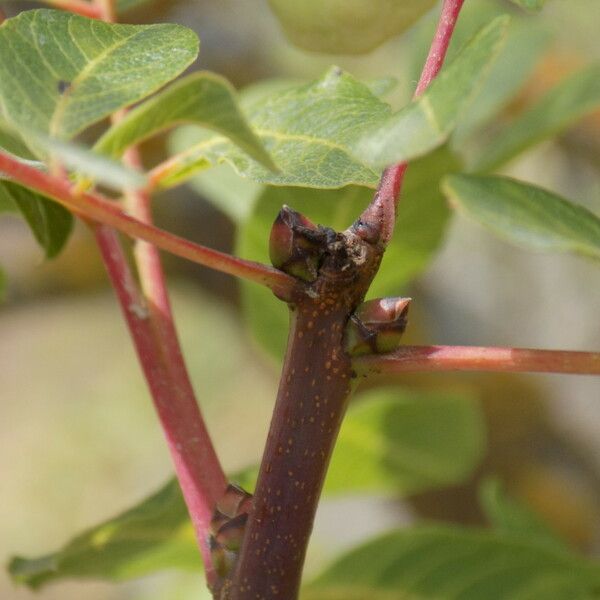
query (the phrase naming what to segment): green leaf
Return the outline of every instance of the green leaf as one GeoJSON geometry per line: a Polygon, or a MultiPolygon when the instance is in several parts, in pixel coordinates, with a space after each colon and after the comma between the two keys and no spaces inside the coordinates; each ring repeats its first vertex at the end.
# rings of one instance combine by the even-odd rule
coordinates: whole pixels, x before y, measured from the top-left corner
{"type": "Polygon", "coordinates": [[[405,108],[361,135],[355,145],[355,154],[373,167],[380,168],[420,156],[440,145],[446,140],[456,124],[461,113],[475,94],[499,51],[506,34],[509,19],[505,15],[495,19],[477,33],[452,62],[439,75],[420,98],[412,102],[405,108]]]}
{"type": "Polygon", "coordinates": [[[197,571],[201,569],[201,563],[194,536],[180,490],[176,481],[171,481],[155,494],[132,509],[78,536],[57,552],[33,559],[13,558],[8,568],[14,580],[33,588],[37,588],[51,581],[68,578],[100,578],[118,581],[142,576],[162,569],[177,568],[197,571]]]}
{"type": "Polygon", "coordinates": [[[203,72],[193,74],[176,83],[132,111],[117,124],[113,125],[97,143],[95,149],[116,158],[120,156],[130,146],[167,128],[184,123],[191,123],[211,129],[225,136],[249,155],[268,169],[276,170],[274,163],[250,128],[238,105],[235,89],[223,78],[210,72],[203,72]]]}
{"type": "Polygon", "coordinates": [[[435,4],[435,0],[405,0],[393,2],[386,0],[306,0],[299,2],[295,0],[269,0],[270,6],[281,23],[286,34],[293,43],[302,48],[313,51],[341,54],[359,54],[368,52],[390,38],[406,30],[435,4]]]}
{"type": "Polygon", "coordinates": [[[129,10],[131,10],[152,1],[153,0],[117,0],[116,3],[117,12],[120,14],[129,10]]]}
{"type": "Polygon", "coordinates": [[[571,252],[598,259],[600,255],[600,218],[581,206],[572,203],[546,190],[505,177],[492,176],[451,175],[444,180],[443,189],[453,207],[486,227],[504,239],[522,246],[544,251],[571,252]]]}
{"type": "MultiPolygon", "coordinates": [[[[47,258],[51,258],[57,255],[64,246],[72,230],[73,219],[71,214],[61,206],[28,189],[23,187],[12,181],[8,174],[0,172],[0,213],[5,212],[21,214],[31,229],[34,236],[45,252],[47,258]]],[[[5,129],[0,118],[0,151],[21,152],[26,156],[32,156],[18,138],[10,131],[5,129]]],[[[30,166],[40,169],[44,168],[43,163],[13,155],[17,159],[30,166]]]]}
{"type": "MultiPolygon", "coordinates": [[[[440,180],[446,174],[461,169],[457,159],[444,147],[437,151],[412,163],[406,174],[398,214],[397,231],[386,251],[383,262],[370,291],[373,296],[399,294],[403,286],[425,269],[441,244],[450,212],[439,189],[440,180]]],[[[347,228],[369,203],[373,194],[372,190],[353,186],[337,190],[320,190],[267,187],[255,202],[255,208],[246,222],[242,223],[238,233],[237,254],[255,260],[269,263],[268,240],[272,223],[282,205],[287,204],[304,214],[314,222],[339,230],[347,228]]],[[[269,290],[242,282],[242,298],[244,314],[253,336],[278,361],[284,352],[288,320],[287,307],[275,298],[269,290]]]]}
{"type": "Polygon", "coordinates": [[[600,566],[564,551],[551,547],[528,536],[439,525],[413,528],[390,533],[377,538],[341,557],[308,587],[303,597],[307,600],[362,600],[366,598],[377,600],[407,599],[434,600],[578,600],[595,598],[600,579],[600,566]]]}
{"type": "Polygon", "coordinates": [[[264,188],[262,185],[238,176],[228,164],[223,164],[199,173],[190,179],[188,184],[203,197],[224,213],[235,223],[239,225],[246,221],[253,211],[256,202],[264,188]]]}
{"type": "Polygon", "coordinates": [[[246,100],[242,94],[242,103],[253,129],[280,170],[275,173],[259,165],[224,137],[212,135],[199,139],[197,144],[189,148],[190,135],[176,131],[173,144],[177,152],[187,151],[172,164],[164,185],[177,183],[201,169],[227,160],[239,174],[258,182],[281,186],[288,185],[321,188],[337,188],[352,184],[376,187],[380,175],[364,165],[364,160],[351,156],[352,146],[358,134],[374,123],[381,123],[390,113],[390,107],[375,96],[368,87],[337,68],[333,68],[319,81],[277,91],[266,96],[262,92],[246,100]]]}
{"type": "Polygon", "coordinates": [[[512,100],[525,83],[549,42],[550,36],[542,22],[529,19],[512,19],[509,27],[507,37],[497,57],[493,62],[489,71],[468,109],[462,112],[452,136],[452,147],[460,148],[463,141],[472,135],[489,121],[512,100]]]}
{"type": "Polygon", "coordinates": [[[356,493],[388,493],[408,495],[463,481],[482,460],[485,448],[484,424],[478,405],[473,399],[464,395],[444,392],[425,393],[389,388],[365,393],[351,407],[341,429],[325,484],[325,492],[329,494],[356,493]]]}
{"type": "Polygon", "coordinates": [[[0,26],[0,103],[5,120],[14,126],[37,130],[65,140],[117,110],[140,100],[157,90],[182,72],[197,57],[198,39],[192,31],[181,26],[166,24],[132,26],[106,23],[63,12],[48,10],[25,11],[0,26]]]}
{"type": "Polygon", "coordinates": [[[511,498],[507,495],[499,481],[494,479],[490,479],[483,482],[479,491],[480,504],[486,516],[494,528],[500,531],[528,536],[540,542],[544,541],[555,548],[568,551],[569,547],[540,517],[527,507],[511,498]]]}
{"type": "Polygon", "coordinates": [[[582,117],[600,106],[600,65],[595,64],[569,77],[547,93],[543,98],[517,118],[504,130],[495,135],[493,141],[474,162],[471,170],[483,172],[493,170],[538,143],[562,131],[582,117]]]}
{"type": "Polygon", "coordinates": [[[525,9],[532,11],[540,11],[546,3],[546,0],[510,0],[515,4],[525,9]]]}
{"type": "Polygon", "coordinates": [[[36,239],[44,250],[48,259],[56,256],[64,246],[72,230],[73,220],[71,213],[58,204],[43,197],[10,181],[0,181],[0,207],[14,206],[22,215],[31,229],[36,239]]]}
{"type": "Polygon", "coordinates": [[[28,132],[28,138],[33,141],[35,147],[43,150],[54,158],[59,160],[63,166],[74,171],[79,175],[90,178],[101,184],[117,190],[144,188],[148,182],[147,177],[140,171],[127,167],[120,163],[95,153],[81,145],[36,133],[28,132]]]}

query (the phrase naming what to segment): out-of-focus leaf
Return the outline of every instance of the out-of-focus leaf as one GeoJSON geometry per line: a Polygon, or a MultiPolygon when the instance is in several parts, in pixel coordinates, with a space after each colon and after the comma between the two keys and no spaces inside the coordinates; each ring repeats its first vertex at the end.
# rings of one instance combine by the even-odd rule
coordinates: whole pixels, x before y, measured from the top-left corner
{"type": "Polygon", "coordinates": [[[440,74],[432,83],[422,96],[394,115],[370,128],[359,137],[355,145],[355,155],[362,158],[369,165],[379,168],[420,156],[445,142],[458,120],[459,115],[473,97],[498,53],[505,37],[509,20],[505,15],[495,19],[477,33],[451,63],[440,74]]]}
{"type": "Polygon", "coordinates": [[[595,64],[571,76],[551,90],[540,100],[516,119],[503,131],[497,134],[487,148],[477,158],[470,169],[474,171],[490,171],[512,159],[529,148],[563,130],[582,117],[600,106],[600,65],[595,64]]]}
{"type": "Polygon", "coordinates": [[[300,2],[293,0],[269,0],[270,5],[290,40],[299,47],[313,51],[340,54],[359,54],[368,52],[390,38],[406,30],[435,4],[435,0],[403,0],[399,2],[390,2],[386,0],[304,0],[300,2]]]}
{"type": "Polygon", "coordinates": [[[533,11],[538,11],[542,9],[546,2],[546,0],[510,0],[515,4],[525,9],[533,11]]]}
{"type": "Polygon", "coordinates": [[[485,514],[493,527],[500,531],[530,536],[540,542],[544,541],[552,546],[565,551],[569,550],[568,546],[542,519],[526,506],[509,497],[498,480],[491,479],[484,482],[479,491],[480,504],[485,514]]]}
{"type": "Polygon", "coordinates": [[[16,156],[31,160],[35,159],[35,157],[21,139],[15,133],[11,131],[11,128],[6,128],[4,125],[0,114],[0,149],[4,151],[4,150],[16,156]]]}
{"type": "Polygon", "coordinates": [[[444,180],[443,189],[452,206],[460,212],[480,223],[501,237],[514,243],[537,250],[575,253],[594,258],[600,258],[600,218],[583,207],[568,201],[546,190],[505,177],[491,176],[451,175],[444,180]]]}
{"type": "MultiPolygon", "coordinates": [[[[391,388],[366,394],[360,403],[352,406],[342,427],[324,490],[326,494],[356,493],[407,494],[458,481],[470,473],[482,456],[484,435],[482,418],[476,403],[470,398],[454,394],[409,392],[391,388]]],[[[177,482],[173,480],[155,494],[132,509],[78,536],[57,552],[36,558],[14,558],[10,565],[10,572],[16,581],[35,588],[54,580],[70,578],[98,578],[121,580],[133,578],[168,568],[198,570],[199,558],[191,523],[177,482]]],[[[232,477],[250,491],[253,487],[257,469],[249,469],[232,477]]]]}
{"type": "MultiPolygon", "coordinates": [[[[337,188],[352,184],[375,187],[379,177],[378,173],[365,166],[364,160],[351,156],[352,146],[358,133],[374,123],[379,123],[391,113],[390,107],[373,95],[369,88],[338,68],[333,68],[319,81],[297,87],[280,90],[266,96],[260,93],[246,100],[242,94],[242,105],[255,132],[280,170],[276,172],[266,169],[242,152],[225,137],[217,135],[206,136],[173,161],[161,184],[170,185],[190,176],[197,170],[226,161],[230,163],[239,174],[261,183],[276,185],[290,185],[320,188],[337,188]]],[[[173,145],[177,152],[185,151],[189,137],[177,131],[174,137],[173,145]]]]}
{"type": "Polygon", "coordinates": [[[476,401],[462,394],[440,392],[424,393],[391,388],[365,393],[350,409],[341,429],[325,484],[327,494],[358,493],[397,493],[407,495],[462,481],[468,476],[481,460],[485,448],[483,420],[476,401]]]}
{"type": "Polygon", "coordinates": [[[147,184],[147,178],[142,172],[125,166],[119,162],[98,154],[75,142],[66,142],[57,138],[52,138],[45,135],[29,132],[28,136],[36,148],[40,148],[67,168],[108,187],[118,190],[144,188],[147,184]]]}
{"type": "Polygon", "coordinates": [[[0,181],[0,207],[7,207],[14,206],[21,214],[27,222],[39,244],[44,250],[47,257],[52,258],[58,254],[66,242],[72,230],[73,220],[71,213],[58,204],[43,197],[10,181],[0,181]]]}
{"type": "Polygon", "coordinates": [[[142,5],[154,0],[116,0],[116,7],[118,13],[122,13],[132,9],[137,8],[142,5]]]}
{"type": "MultiPolygon", "coordinates": [[[[0,212],[20,213],[29,226],[34,236],[44,251],[48,259],[57,255],[64,246],[72,230],[73,219],[71,214],[61,206],[47,199],[42,196],[11,181],[8,174],[0,172],[0,212]]],[[[23,146],[18,138],[9,130],[5,129],[0,116],[0,151],[23,152],[25,156],[31,156],[28,150],[23,146]]],[[[36,161],[15,156],[19,160],[35,168],[44,168],[43,164],[36,161]]]]}
{"type": "Polygon", "coordinates": [[[239,225],[246,221],[252,212],[256,201],[264,188],[262,185],[237,175],[233,169],[227,164],[223,164],[216,167],[200,172],[189,180],[188,184],[202,196],[229,217],[235,223],[239,225]]]}
{"type": "Polygon", "coordinates": [[[24,12],[4,23],[0,29],[0,102],[4,119],[12,125],[42,132],[61,138],[70,138],[88,126],[121,108],[143,99],[177,76],[195,59],[198,51],[198,39],[192,31],[182,26],[166,24],[133,26],[107,23],[64,12],[43,9],[24,12]]]}
{"type": "Polygon", "coordinates": [[[275,169],[274,163],[252,131],[239,107],[235,90],[224,78],[210,72],[200,72],[188,76],[128,113],[121,121],[111,127],[95,146],[96,150],[117,158],[130,146],[174,125],[190,123],[211,129],[225,136],[245,152],[268,169],[275,169]]]}
{"type": "MultiPolygon", "coordinates": [[[[382,265],[370,291],[371,296],[397,294],[406,283],[423,271],[435,254],[442,240],[450,212],[439,189],[440,180],[445,175],[459,169],[459,162],[445,147],[412,163],[406,174],[398,215],[396,233],[386,251],[382,265]]],[[[306,215],[314,222],[340,230],[349,226],[369,203],[373,194],[372,190],[351,186],[338,190],[319,190],[267,187],[256,201],[255,209],[239,230],[237,248],[239,255],[262,262],[269,262],[268,242],[271,225],[280,209],[285,203],[306,215]]],[[[288,319],[287,308],[266,289],[242,283],[242,297],[245,316],[253,336],[271,355],[279,359],[283,354],[287,332],[288,319]]]]}
{"type": "Polygon", "coordinates": [[[201,562],[184,502],[177,481],[171,481],[155,494],[121,515],[87,531],[74,539],[57,552],[33,559],[13,558],[9,566],[9,570],[14,580],[35,589],[54,580],[69,578],[99,578],[119,581],[139,577],[160,570],[171,568],[185,569],[198,571],[201,567],[201,562]]]}
{"type": "Polygon", "coordinates": [[[341,557],[307,588],[303,597],[307,600],[362,600],[367,598],[377,600],[407,599],[432,600],[539,600],[591,600],[595,598],[600,580],[600,566],[567,552],[554,548],[530,536],[439,525],[419,527],[398,531],[381,536],[341,557]]]}
{"type": "Polygon", "coordinates": [[[459,148],[463,141],[492,119],[515,95],[526,82],[534,67],[549,42],[550,36],[540,21],[513,19],[510,24],[506,40],[497,57],[492,64],[488,76],[485,78],[468,109],[462,112],[452,136],[452,146],[459,148]]]}

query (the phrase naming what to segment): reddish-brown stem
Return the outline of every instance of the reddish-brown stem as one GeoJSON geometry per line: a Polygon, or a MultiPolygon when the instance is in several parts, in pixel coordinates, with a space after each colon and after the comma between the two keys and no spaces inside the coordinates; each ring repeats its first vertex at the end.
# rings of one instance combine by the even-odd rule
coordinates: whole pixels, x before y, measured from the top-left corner
{"type": "Polygon", "coordinates": [[[363,298],[381,260],[381,246],[367,243],[351,232],[337,234],[330,230],[314,230],[303,221],[295,224],[278,218],[271,241],[275,243],[284,238],[282,226],[290,226],[291,254],[308,249],[320,257],[318,275],[290,304],[292,320],[278,394],[253,500],[253,510],[249,516],[241,551],[233,578],[228,582],[219,598],[230,600],[278,599],[295,600],[298,594],[306,548],[326,471],[351,390],[353,377],[350,358],[344,350],[343,336],[349,317],[363,298]]]}
{"type": "Polygon", "coordinates": [[[160,342],[149,318],[149,309],[139,293],[137,284],[133,278],[116,232],[106,225],[92,225],[108,273],[119,300],[165,434],[185,500],[190,512],[204,562],[210,571],[211,559],[206,536],[216,501],[225,490],[225,478],[196,403],[190,402],[178,392],[160,349],[160,342]]]}
{"type": "Polygon", "coordinates": [[[448,346],[404,346],[391,353],[380,355],[367,355],[353,358],[353,367],[362,374],[386,375],[418,371],[494,371],[517,372],[540,372],[587,375],[600,375],[600,352],[588,352],[488,347],[448,346]]]}
{"type": "Polygon", "coordinates": [[[90,220],[108,225],[134,238],[142,239],[158,247],[171,253],[210,268],[264,285],[270,288],[278,295],[284,298],[290,297],[296,287],[296,280],[281,271],[257,262],[244,260],[194,243],[136,219],[125,213],[118,205],[97,193],[77,193],[67,182],[38,170],[5,153],[0,152],[0,170],[8,174],[12,180],[58,202],[74,213],[90,220]]]}
{"type": "MultiPolygon", "coordinates": [[[[369,239],[378,239],[385,247],[389,242],[393,233],[403,180],[407,167],[407,163],[400,163],[388,168],[383,172],[377,192],[370,204],[363,212],[355,224],[355,231],[369,239]]],[[[445,59],[448,47],[452,37],[464,0],[444,0],[438,26],[417,86],[413,98],[420,96],[440,71],[445,59]]]]}
{"type": "Polygon", "coordinates": [[[0,24],[2,24],[6,19],[6,18],[5,14],[1,8],[0,9],[0,24]]]}
{"type": "Polygon", "coordinates": [[[82,0],[43,0],[45,3],[57,8],[84,16],[97,19],[101,18],[101,11],[95,4],[82,0]]]}

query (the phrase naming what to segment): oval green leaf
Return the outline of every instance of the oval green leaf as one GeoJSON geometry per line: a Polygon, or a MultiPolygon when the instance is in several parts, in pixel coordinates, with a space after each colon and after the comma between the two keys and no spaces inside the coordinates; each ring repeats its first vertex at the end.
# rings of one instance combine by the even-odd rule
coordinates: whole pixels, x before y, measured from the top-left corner
{"type": "Polygon", "coordinates": [[[21,126],[67,139],[119,109],[141,100],[175,78],[195,59],[198,51],[198,39],[192,31],[182,26],[166,24],[140,26],[111,24],[59,11],[36,10],[24,12],[0,25],[0,103],[5,120],[17,127],[21,126]]]}
{"type": "Polygon", "coordinates": [[[301,186],[319,188],[337,188],[352,184],[375,187],[380,174],[365,165],[364,159],[352,157],[351,150],[358,134],[375,123],[381,123],[391,112],[389,105],[378,99],[369,88],[338,68],[333,68],[319,81],[252,97],[246,100],[242,93],[242,104],[253,129],[280,171],[272,172],[254,161],[223,136],[202,136],[191,134],[183,129],[175,133],[173,144],[179,155],[173,159],[168,170],[160,176],[163,186],[178,183],[201,169],[226,161],[241,175],[262,183],[280,186],[301,186]]]}
{"type": "Polygon", "coordinates": [[[451,204],[455,209],[488,228],[502,238],[519,245],[541,251],[571,252],[600,260],[600,218],[583,207],[568,201],[549,191],[505,177],[490,176],[453,175],[444,180],[443,189],[451,204]]]}
{"type": "Polygon", "coordinates": [[[307,50],[340,54],[360,54],[370,51],[388,39],[406,30],[435,4],[435,0],[404,0],[391,2],[387,0],[279,0],[269,0],[269,4],[282,25],[285,32],[291,41],[298,46],[307,50]]]}
{"type": "Polygon", "coordinates": [[[395,163],[407,161],[424,154],[444,143],[458,121],[460,115],[481,85],[504,40],[509,20],[507,16],[499,16],[477,33],[451,63],[440,74],[432,83],[423,95],[383,122],[371,127],[357,139],[354,150],[355,156],[359,157],[374,168],[382,168],[395,163]]]}
{"type": "Polygon", "coordinates": [[[274,163],[263,147],[260,141],[252,131],[239,107],[234,88],[224,78],[210,72],[199,72],[191,75],[181,80],[127,114],[125,118],[111,127],[95,146],[96,150],[116,158],[122,155],[128,147],[172,126],[189,123],[211,129],[225,136],[250,156],[270,170],[276,170],[274,163]]]}

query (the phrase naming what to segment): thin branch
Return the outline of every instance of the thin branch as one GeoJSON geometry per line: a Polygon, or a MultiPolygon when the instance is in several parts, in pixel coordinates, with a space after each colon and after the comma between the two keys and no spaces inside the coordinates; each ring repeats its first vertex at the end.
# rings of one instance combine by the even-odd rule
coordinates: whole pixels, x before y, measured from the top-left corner
{"type": "MultiPolygon", "coordinates": [[[[407,167],[407,163],[400,163],[387,169],[383,172],[377,192],[369,205],[363,212],[353,227],[356,232],[371,241],[378,240],[384,246],[388,245],[393,233],[403,180],[407,167]]],[[[414,99],[420,96],[439,72],[444,62],[449,44],[464,0],[444,0],[438,26],[416,89],[414,95],[414,99]]]]}
{"type": "MultiPolygon", "coordinates": [[[[134,255],[147,311],[145,326],[151,331],[152,355],[139,354],[149,384],[148,372],[152,370],[153,364],[160,369],[167,394],[164,403],[159,390],[151,389],[152,397],[170,448],[180,486],[192,521],[203,560],[208,584],[213,586],[217,579],[209,543],[210,524],[215,508],[226,489],[227,480],[201,413],[185,363],[175,325],[165,278],[157,247],[147,242],[136,239],[134,255]]],[[[143,190],[127,190],[125,196],[128,207],[132,215],[144,223],[152,226],[151,201],[150,193],[143,190]]],[[[115,0],[94,0],[104,22],[116,22],[115,0]]],[[[127,166],[142,167],[139,154],[135,145],[125,154],[123,161],[127,166]]],[[[98,232],[108,231],[107,238],[113,249],[118,240],[115,232],[103,225],[96,228],[98,232]]],[[[118,272],[111,279],[116,290],[132,281],[118,279],[118,272]]],[[[112,259],[102,247],[104,237],[96,235],[106,263],[112,259]]],[[[125,111],[119,111],[111,116],[114,123],[123,117],[125,111]]],[[[135,328],[129,327],[137,346],[135,328]]],[[[128,267],[124,264],[124,271],[132,280],[128,267]]],[[[129,307],[122,305],[126,315],[129,307]]]]}
{"type": "Polygon", "coordinates": [[[207,567],[207,576],[211,576],[211,557],[207,536],[215,504],[226,487],[226,480],[200,413],[196,402],[189,402],[187,397],[180,394],[160,349],[160,342],[149,318],[149,311],[139,292],[116,232],[106,225],[92,225],[99,248],[113,286],[116,292],[136,348],[137,353],[168,443],[179,482],[191,516],[204,563],[207,567]]]}
{"type": "Polygon", "coordinates": [[[101,12],[95,4],[82,0],[42,0],[48,5],[70,12],[84,16],[97,19],[101,18],[101,12]]]}
{"type": "Polygon", "coordinates": [[[487,347],[451,346],[403,346],[394,352],[388,354],[359,356],[353,359],[353,367],[362,374],[386,375],[420,371],[492,371],[515,372],[537,372],[591,375],[600,375],[600,352],[588,352],[487,347]]]}
{"type": "Polygon", "coordinates": [[[97,193],[76,193],[69,183],[42,172],[22,162],[8,154],[0,152],[0,171],[4,171],[14,181],[58,202],[74,213],[89,220],[109,225],[131,237],[145,240],[166,251],[212,269],[267,286],[282,298],[289,298],[296,287],[296,280],[283,272],[263,264],[238,258],[194,243],[136,219],[127,214],[113,202],[97,193]]]}

